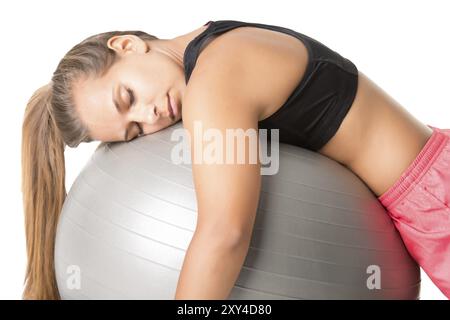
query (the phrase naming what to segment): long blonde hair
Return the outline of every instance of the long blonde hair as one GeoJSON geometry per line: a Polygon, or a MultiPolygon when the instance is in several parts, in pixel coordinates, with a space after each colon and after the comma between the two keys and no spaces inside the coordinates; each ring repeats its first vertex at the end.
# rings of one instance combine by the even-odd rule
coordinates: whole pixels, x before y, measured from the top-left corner
{"type": "Polygon", "coordinates": [[[54,266],[54,250],[56,229],[59,215],[66,197],[65,180],[65,163],[64,154],[65,146],[76,147],[82,142],[92,142],[87,128],[80,120],[74,107],[72,92],[72,86],[75,80],[82,76],[101,76],[112,66],[118,57],[113,50],[108,48],[107,41],[111,36],[128,34],[135,35],[146,41],[159,38],[141,31],[111,31],[89,37],[73,47],[63,58],[59,63],[50,82],[36,90],[28,102],[25,110],[22,131],[22,188],[25,223],[27,255],[27,263],[23,299],[60,299],[56,281],[54,266]]]}

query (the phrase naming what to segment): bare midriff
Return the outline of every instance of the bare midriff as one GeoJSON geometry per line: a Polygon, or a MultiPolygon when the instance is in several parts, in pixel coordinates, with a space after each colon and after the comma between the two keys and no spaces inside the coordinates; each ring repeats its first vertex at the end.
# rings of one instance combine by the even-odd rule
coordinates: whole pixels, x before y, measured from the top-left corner
{"type": "MultiPolygon", "coordinates": [[[[359,70],[357,94],[349,111],[335,134],[318,152],[342,164],[357,174],[377,196],[385,192],[401,175],[414,160],[431,135],[432,129],[414,118],[410,113],[363,73],[359,70]]],[[[238,56],[245,61],[245,76],[253,88],[245,88],[260,100],[259,120],[267,118],[281,107],[298,84],[305,72],[308,59],[306,48],[302,42],[292,36],[271,30],[249,27],[241,27],[227,32],[219,37],[211,37],[205,44],[211,42],[212,49],[198,60],[197,64],[208,64],[208,56],[219,52],[232,58],[238,56]],[[238,55],[235,48],[239,48],[238,55]]]]}
{"type": "Polygon", "coordinates": [[[319,152],[335,159],[345,155],[347,151],[349,155],[343,164],[360,177],[377,196],[381,195],[393,185],[414,160],[427,142],[432,133],[432,129],[418,120],[386,92],[363,73],[359,72],[358,92],[351,108],[336,134],[319,152]]]}

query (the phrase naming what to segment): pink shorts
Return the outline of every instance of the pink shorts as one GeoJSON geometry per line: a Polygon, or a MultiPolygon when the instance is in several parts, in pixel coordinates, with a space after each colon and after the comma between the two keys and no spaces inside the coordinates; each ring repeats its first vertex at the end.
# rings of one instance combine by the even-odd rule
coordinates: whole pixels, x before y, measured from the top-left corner
{"type": "Polygon", "coordinates": [[[378,199],[387,210],[402,238],[408,251],[441,291],[450,299],[450,129],[441,129],[428,125],[434,131],[416,158],[393,185],[382,195],[378,199]]]}

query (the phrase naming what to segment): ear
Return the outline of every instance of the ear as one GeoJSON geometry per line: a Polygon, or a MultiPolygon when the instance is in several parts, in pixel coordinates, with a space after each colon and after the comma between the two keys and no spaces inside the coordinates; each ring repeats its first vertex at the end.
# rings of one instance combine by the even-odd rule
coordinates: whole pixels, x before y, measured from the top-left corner
{"type": "Polygon", "coordinates": [[[117,35],[109,38],[107,42],[107,47],[115,51],[119,55],[125,55],[131,53],[146,53],[149,49],[147,43],[137,36],[133,35],[117,35]]]}

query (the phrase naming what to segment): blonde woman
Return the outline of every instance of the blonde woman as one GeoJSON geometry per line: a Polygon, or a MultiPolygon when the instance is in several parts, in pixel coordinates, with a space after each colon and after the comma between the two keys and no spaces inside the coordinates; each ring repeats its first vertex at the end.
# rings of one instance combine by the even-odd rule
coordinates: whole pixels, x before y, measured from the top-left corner
{"type": "MultiPolygon", "coordinates": [[[[82,142],[97,141],[126,141],[164,129],[182,119],[184,128],[193,136],[193,123],[200,120],[204,129],[214,128],[224,132],[226,128],[257,129],[279,129],[280,142],[289,143],[318,152],[346,166],[362,179],[387,209],[403,239],[409,252],[446,296],[450,296],[450,131],[421,123],[365,75],[350,61],[318,41],[296,31],[279,26],[231,20],[210,21],[197,29],[172,39],[160,39],[140,31],[107,32],[89,37],[71,49],[58,64],[50,83],[37,90],[28,103],[24,117],[22,150],[23,188],[28,260],[24,299],[59,299],[53,261],[55,234],[58,217],[66,195],[64,157],[64,146],[75,147],[82,142]]],[[[176,292],[175,299],[222,299],[227,297],[242,267],[248,248],[257,207],[261,181],[259,164],[193,164],[193,174],[198,204],[197,226],[185,257],[176,292]]]]}

